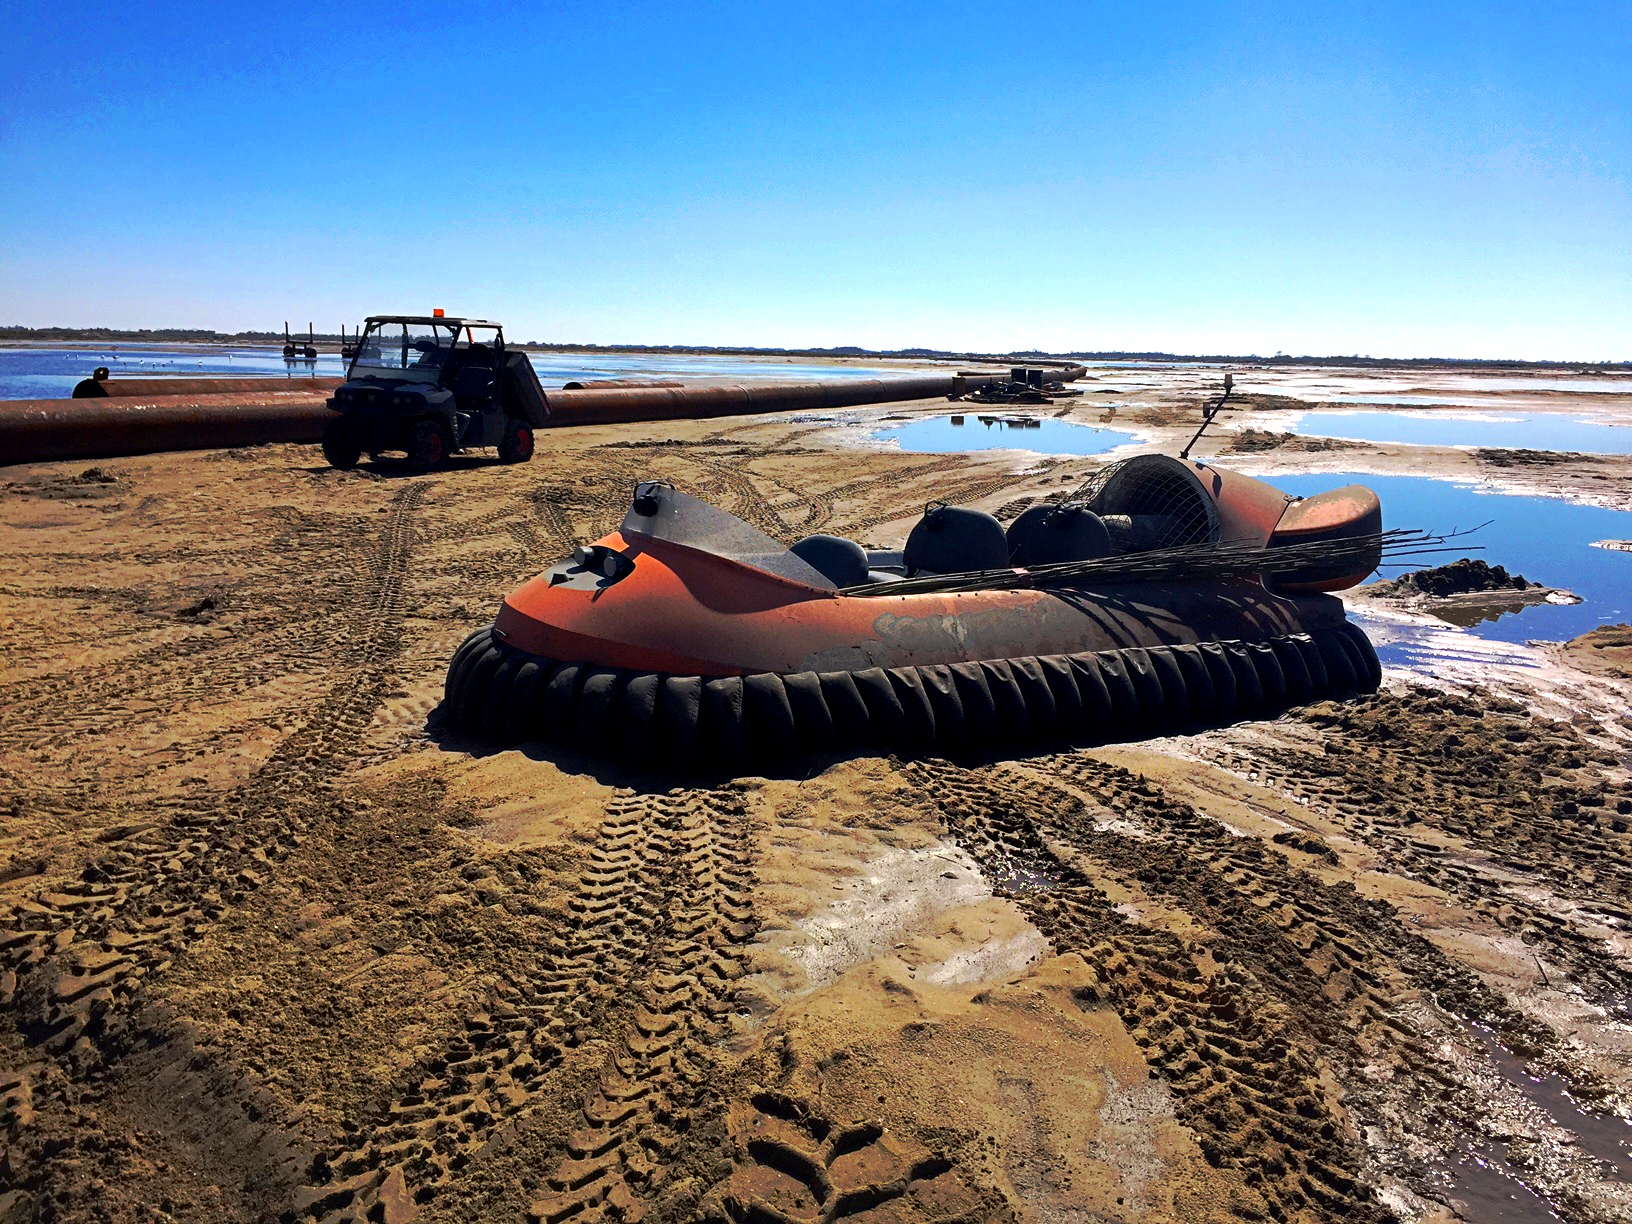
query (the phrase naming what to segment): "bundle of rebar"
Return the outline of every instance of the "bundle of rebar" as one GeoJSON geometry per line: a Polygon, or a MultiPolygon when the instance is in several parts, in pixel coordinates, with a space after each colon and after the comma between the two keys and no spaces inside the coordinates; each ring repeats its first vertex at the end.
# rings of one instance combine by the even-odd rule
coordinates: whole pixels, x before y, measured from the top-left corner
{"type": "Polygon", "coordinates": [[[1452,538],[1408,528],[1350,537],[1268,547],[1257,541],[1229,541],[1188,545],[1017,569],[1012,568],[955,574],[937,574],[842,589],[845,595],[869,596],[942,593],[1063,586],[1086,587],[1190,579],[1254,578],[1314,567],[1333,571],[1347,565],[1366,573],[1385,561],[1393,563],[1447,551],[1466,551],[1467,545],[1443,547],[1452,538]]]}

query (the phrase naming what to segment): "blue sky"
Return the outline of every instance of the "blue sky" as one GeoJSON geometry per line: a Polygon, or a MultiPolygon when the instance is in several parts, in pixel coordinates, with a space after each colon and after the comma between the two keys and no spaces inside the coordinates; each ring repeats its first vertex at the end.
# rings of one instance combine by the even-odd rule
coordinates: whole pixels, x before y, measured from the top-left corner
{"type": "Polygon", "coordinates": [[[499,318],[519,337],[569,342],[953,347],[1632,359],[1632,4],[904,4],[865,4],[327,5],[12,5],[0,64],[0,322],[73,325],[336,328],[367,313],[433,308],[499,318]]]}

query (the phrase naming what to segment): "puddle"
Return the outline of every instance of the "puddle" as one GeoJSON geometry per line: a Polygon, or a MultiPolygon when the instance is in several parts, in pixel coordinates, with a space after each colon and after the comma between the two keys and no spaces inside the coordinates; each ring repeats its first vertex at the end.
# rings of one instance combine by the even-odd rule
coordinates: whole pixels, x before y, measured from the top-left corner
{"type": "Polygon", "coordinates": [[[856,965],[886,954],[897,942],[938,915],[992,897],[993,891],[975,861],[961,848],[938,845],[932,849],[892,850],[868,862],[861,873],[834,883],[838,895],[826,907],[795,924],[803,939],[784,953],[805,971],[805,990],[828,985],[856,965]]]}
{"type": "MultiPolygon", "coordinates": [[[[1441,1175],[1449,1181],[1444,1194],[1468,1219],[1513,1221],[1528,1224],[1549,1224],[1562,1218],[1549,1200],[1531,1187],[1532,1172],[1544,1158],[1542,1147],[1532,1139],[1516,1137],[1510,1142],[1469,1146],[1441,1167],[1441,1175]]],[[[1469,1023],[1464,1030],[1473,1043],[1483,1048],[1508,1084],[1555,1126],[1575,1136],[1575,1147],[1599,1162],[1598,1175],[1622,1184],[1632,1164],[1632,1126],[1621,1119],[1590,1114],[1579,1107],[1555,1077],[1533,1078],[1522,1061],[1504,1048],[1480,1027],[1469,1023]]]]}
{"type": "MultiPolygon", "coordinates": [[[[1602,625],[1632,620],[1632,555],[1593,546],[1599,540],[1632,538],[1632,513],[1576,504],[1561,499],[1496,493],[1474,485],[1430,478],[1355,474],[1275,477],[1273,484],[1291,493],[1307,496],[1351,482],[1370,486],[1382,500],[1385,527],[1412,527],[1440,533],[1490,524],[1466,539],[1469,555],[1535,581],[1576,593],[1584,602],[1574,605],[1537,604],[1461,630],[1445,629],[1448,634],[1465,634],[1497,642],[1564,641],[1602,625]]],[[[1450,561],[1458,554],[1446,554],[1415,565],[1386,567],[1382,577],[1395,577],[1409,569],[1450,561]]]]}
{"type": "Polygon", "coordinates": [[[1520,1180],[1522,1173],[1489,1154],[1468,1153],[1453,1166],[1448,1166],[1446,1172],[1453,1182],[1446,1196],[1463,1206],[1462,1218],[1479,1222],[1500,1220],[1526,1224],[1556,1224],[1561,1218],[1548,1203],[1520,1180]]]}
{"type": "Polygon", "coordinates": [[[1610,1166],[1609,1178],[1616,1181],[1627,1181],[1632,1169],[1632,1125],[1622,1119],[1593,1114],[1583,1110],[1567,1093],[1556,1075],[1538,1079],[1530,1075],[1523,1061],[1500,1045],[1489,1033],[1474,1024],[1469,1029],[1482,1043],[1507,1080],[1560,1127],[1574,1134],[1578,1145],[1583,1151],[1610,1166]]]}
{"type": "Polygon", "coordinates": [[[1442,446],[1512,448],[1607,454],[1632,454],[1632,427],[1605,424],[1558,414],[1504,414],[1381,412],[1329,413],[1303,413],[1289,427],[1292,432],[1303,435],[1383,443],[1442,446]]]}
{"type": "Polygon", "coordinates": [[[1138,440],[1130,433],[1054,419],[1029,416],[1020,411],[998,412],[971,412],[949,416],[918,419],[907,424],[874,431],[873,439],[896,442],[903,451],[922,453],[953,453],[993,449],[1017,449],[1046,454],[1086,455],[1103,453],[1138,440]]]}
{"type": "Polygon", "coordinates": [[[1001,897],[1019,896],[1031,893],[1051,891],[1058,886],[1059,881],[1048,874],[1011,859],[1005,855],[1000,859],[987,862],[985,870],[994,894],[1001,897]]]}

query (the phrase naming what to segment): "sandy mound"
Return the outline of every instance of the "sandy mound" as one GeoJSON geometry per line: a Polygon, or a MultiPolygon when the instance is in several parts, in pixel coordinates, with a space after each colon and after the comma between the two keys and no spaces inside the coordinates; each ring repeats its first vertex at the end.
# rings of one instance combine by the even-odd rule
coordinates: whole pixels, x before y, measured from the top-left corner
{"type": "Polygon", "coordinates": [[[1590,672],[1621,678],[1632,678],[1632,625],[1621,624],[1600,627],[1573,639],[1561,647],[1562,654],[1574,665],[1590,672]]]}
{"type": "Polygon", "coordinates": [[[1390,603],[1423,611],[1442,620],[1459,625],[1472,625],[1542,603],[1567,604],[1580,602],[1579,596],[1527,580],[1521,575],[1510,575],[1502,565],[1491,566],[1482,560],[1463,558],[1443,566],[1411,572],[1394,579],[1368,585],[1351,597],[1357,601],[1390,603]]]}
{"type": "Polygon", "coordinates": [[[1246,427],[1230,433],[1223,453],[1235,454],[1279,450],[1294,452],[1327,452],[1352,448],[1360,445],[1343,439],[1303,435],[1246,427]]]}

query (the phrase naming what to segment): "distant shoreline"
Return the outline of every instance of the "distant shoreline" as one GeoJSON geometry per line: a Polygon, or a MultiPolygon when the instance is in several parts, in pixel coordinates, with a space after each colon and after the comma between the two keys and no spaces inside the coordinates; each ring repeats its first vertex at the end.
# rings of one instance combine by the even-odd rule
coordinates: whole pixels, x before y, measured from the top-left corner
{"type": "MultiPolygon", "coordinates": [[[[1409,358],[1297,355],[1176,354],[1164,352],[1100,351],[980,353],[922,349],[870,350],[854,346],[823,348],[771,348],[732,346],[606,344],[517,341],[520,348],[540,352],[804,358],[998,364],[1079,361],[1127,361],[1213,365],[1302,366],[1366,368],[1569,370],[1583,375],[1608,374],[1623,376],[1632,370],[1632,361],[1598,363],[1577,361],[1439,357],[1409,358]]],[[[0,349],[43,345],[101,347],[123,344],[272,347],[281,348],[286,338],[280,333],[251,332],[230,334],[193,330],[40,329],[0,327],[0,349]]],[[[337,351],[343,337],[319,332],[312,337],[313,343],[337,351]]],[[[294,336],[295,341],[305,343],[305,336],[294,336]]]]}

